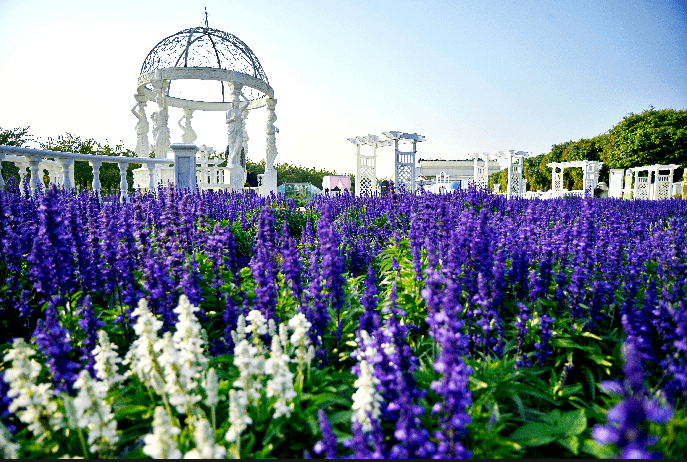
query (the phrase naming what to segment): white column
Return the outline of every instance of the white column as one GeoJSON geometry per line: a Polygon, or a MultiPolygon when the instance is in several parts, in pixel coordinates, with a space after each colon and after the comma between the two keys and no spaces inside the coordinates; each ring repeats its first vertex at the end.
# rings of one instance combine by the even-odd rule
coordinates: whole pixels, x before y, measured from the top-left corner
{"type": "Polygon", "coordinates": [[[260,195],[268,195],[271,191],[276,193],[277,183],[277,173],[273,165],[277,155],[276,139],[276,135],[280,130],[273,124],[277,119],[275,109],[277,101],[272,98],[268,98],[266,105],[268,114],[266,126],[266,146],[265,169],[262,186],[260,188],[260,195]]]}
{"type": "Polygon", "coordinates": [[[95,193],[100,194],[101,184],[99,176],[100,172],[100,168],[102,164],[102,161],[88,161],[91,166],[93,174],[92,188],[95,193]]]}
{"type": "Polygon", "coordinates": [[[151,162],[146,164],[148,171],[149,182],[148,187],[149,191],[154,193],[155,192],[156,184],[156,164],[151,162]]]}
{"type": "Polygon", "coordinates": [[[634,171],[634,185],[633,196],[636,200],[637,197],[638,189],[638,175],[639,171],[640,170],[636,169],[634,171]]]}
{"type": "Polygon", "coordinates": [[[30,167],[31,176],[29,185],[30,185],[31,194],[35,194],[38,187],[39,177],[39,165],[42,159],[40,156],[27,156],[30,167]]]}
{"type": "Polygon", "coordinates": [[[73,164],[73,159],[59,158],[62,168],[62,184],[65,189],[70,189],[74,187],[71,180],[71,172],[73,164]]]}
{"type": "Polygon", "coordinates": [[[474,165],[473,172],[473,181],[475,185],[476,186],[477,186],[478,178],[478,157],[476,153],[474,153],[473,156],[474,165]]]}
{"type": "Polygon", "coordinates": [[[128,163],[124,162],[118,162],[120,173],[120,185],[119,183],[121,193],[120,196],[120,202],[125,202],[128,196],[128,184],[126,175],[127,171],[128,163]]]}
{"type": "Polygon", "coordinates": [[[356,160],[357,158],[356,167],[356,174],[355,178],[356,184],[356,188],[355,195],[359,197],[361,194],[361,182],[360,184],[361,178],[361,161],[360,144],[356,144],[356,160]]]}

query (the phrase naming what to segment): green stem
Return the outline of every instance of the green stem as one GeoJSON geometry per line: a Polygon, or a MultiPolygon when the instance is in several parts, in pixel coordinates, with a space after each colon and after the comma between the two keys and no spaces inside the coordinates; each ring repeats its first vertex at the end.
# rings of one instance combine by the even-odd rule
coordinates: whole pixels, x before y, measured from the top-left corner
{"type": "Polygon", "coordinates": [[[91,457],[90,456],[82,430],[81,428],[77,428],[77,432],[79,436],[79,438],[84,456],[84,458],[88,459],[91,457]]]}

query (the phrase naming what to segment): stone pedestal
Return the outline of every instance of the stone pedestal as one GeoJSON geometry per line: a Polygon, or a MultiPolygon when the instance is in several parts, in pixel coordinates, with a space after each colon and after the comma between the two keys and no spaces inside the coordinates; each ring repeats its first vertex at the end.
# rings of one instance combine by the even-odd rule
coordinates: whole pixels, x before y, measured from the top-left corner
{"type": "Polygon", "coordinates": [[[272,168],[273,169],[266,169],[262,177],[262,183],[260,186],[260,195],[264,196],[268,195],[272,192],[276,193],[277,189],[277,174],[276,170],[272,168]]]}
{"type": "Polygon", "coordinates": [[[177,188],[184,189],[195,189],[196,181],[196,151],[198,150],[197,146],[190,144],[173,144],[170,146],[174,153],[174,182],[177,188]]]}
{"type": "Polygon", "coordinates": [[[230,180],[229,178],[230,189],[235,192],[239,192],[243,190],[246,178],[246,174],[241,165],[239,164],[228,165],[230,172],[230,180]]]}

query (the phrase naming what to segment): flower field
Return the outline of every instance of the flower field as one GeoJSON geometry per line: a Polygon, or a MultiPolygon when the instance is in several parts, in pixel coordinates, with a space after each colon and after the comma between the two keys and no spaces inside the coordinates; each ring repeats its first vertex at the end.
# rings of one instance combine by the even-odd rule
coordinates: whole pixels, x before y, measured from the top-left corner
{"type": "Polygon", "coordinates": [[[382,197],[320,197],[300,208],[292,199],[220,192],[185,192],[161,186],[155,194],[134,193],[127,204],[52,187],[30,198],[15,189],[0,194],[0,447],[5,458],[105,457],[110,458],[304,458],[463,458],[686,457],[687,448],[687,200],[627,201],[607,199],[511,200],[475,188],[446,195],[397,193],[382,197]]]}

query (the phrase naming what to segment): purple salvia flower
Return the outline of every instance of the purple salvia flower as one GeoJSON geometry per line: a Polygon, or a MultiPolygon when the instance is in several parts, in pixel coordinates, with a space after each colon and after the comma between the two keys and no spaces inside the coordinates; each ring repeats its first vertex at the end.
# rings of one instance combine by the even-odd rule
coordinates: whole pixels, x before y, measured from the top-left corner
{"type": "Polygon", "coordinates": [[[361,300],[361,304],[365,311],[359,318],[359,325],[358,329],[367,331],[368,333],[375,332],[380,326],[380,320],[376,311],[378,298],[377,293],[378,293],[375,282],[375,273],[374,268],[371,264],[368,268],[368,274],[365,280],[365,288],[361,300]]]}
{"type": "Polygon", "coordinates": [[[250,263],[251,271],[256,284],[255,291],[255,308],[259,310],[267,320],[275,317],[274,311],[277,304],[277,269],[275,261],[276,242],[275,219],[271,207],[263,207],[261,210],[256,238],[255,253],[250,263]]]}
{"type": "Polygon", "coordinates": [[[92,353],[97,344],[98,338],[98,331],[106,324],[100,320],[94,312],[92,304],[91,296],[87,295],[83,300],[79,309],[76,313],[79,317],[78,324],[80,328],[85,335],[85,339],[82,343],[80,360],[86,363],[86,369],[90,372],[92,376],[96,376],[94,368],[95,360],[92,353]]]}
{"type": "Polygon", "coordinates": [[[326,416],[324,410],[320,409],[318,413],[318,420],[321,432],[322,432],[322,439],[320,440],[314,445],[313,450],[317,455],[324,453],[327,459],[337,459],[337,440],[335,435],[332,430],[331,425],[326,416]]]}
{"type": "Polygon", "coordinates": [[[71,344],[71,336],[69,331],[60,324],[56,308],[59,298],[54,296],[45,310],[45,320],[39,318],[34,334],[39,352],[45,355],[55,392],[65,392],[74,393],[73,385],[79,375],[75,372],[80,368],[79,364],[70,359],[71,353],[74,348],[71,344]]]}
{"type": "Polygon", "coordinates": [[[298,250],[296,242],[289,234],[287,221],[284,220],[282,230],[282,241],[280,251],[282,258],[282,271],[285,281],[295,298],[300,301],[303,291],[301,277],[303,270],[298,257],[298,250]]]}
{"type": "Polygon", "coordinates": [[[519,313],[518,314],[515,325],[517,334],[516,335],[517,340],[516,349],[516,366],[519,368],[527,367],[530,365],[526,355],[523,355],[522,348],[525,334],[528,332],[527,325],[527,321],[530,319],[529,314],[529,309],[525,304],[518,302],[519,313]]]}
{"type": "Polygon", "coordinates": [[[534,355],[537,360],[538,367],[542,367],[552,352],[550,341],[552,335],[552,331],[551,327],[555,319],[546,314],[545,314],[540,317],[541,326],[540,335],[540,341],[534,344],[534,346],[537,351],[534,355]]]}

